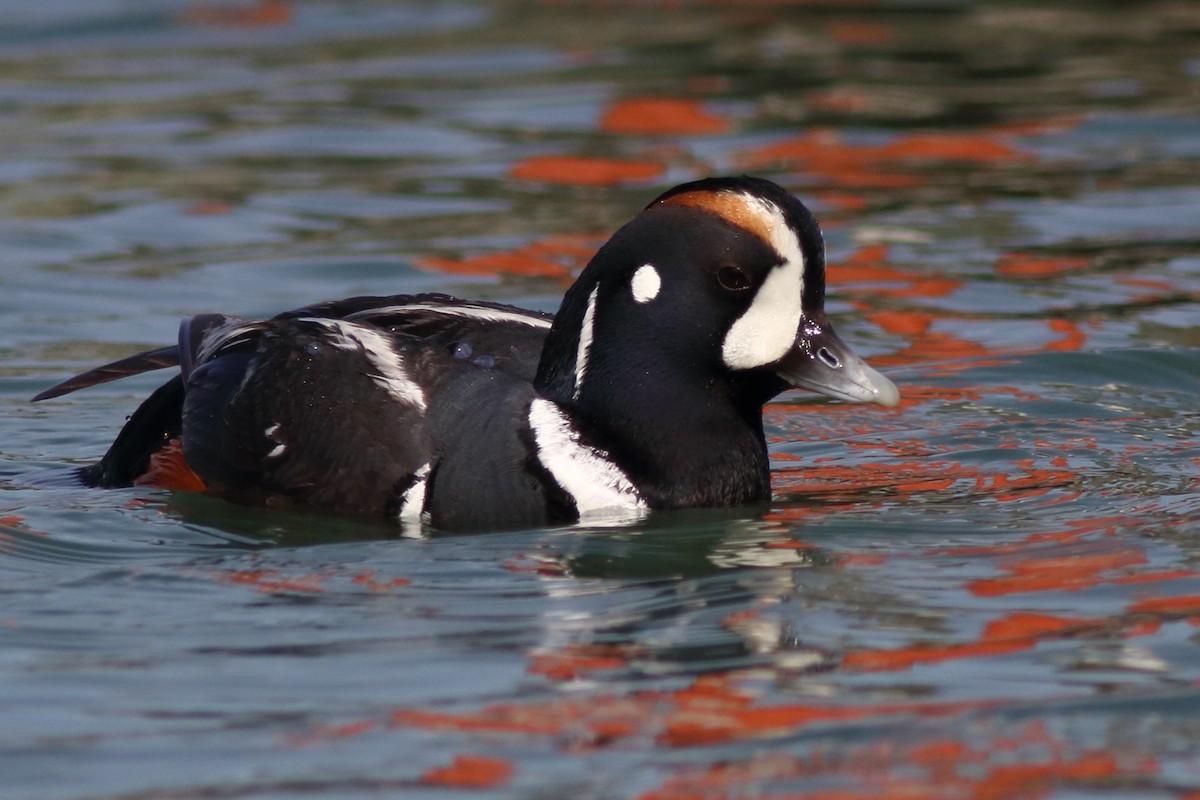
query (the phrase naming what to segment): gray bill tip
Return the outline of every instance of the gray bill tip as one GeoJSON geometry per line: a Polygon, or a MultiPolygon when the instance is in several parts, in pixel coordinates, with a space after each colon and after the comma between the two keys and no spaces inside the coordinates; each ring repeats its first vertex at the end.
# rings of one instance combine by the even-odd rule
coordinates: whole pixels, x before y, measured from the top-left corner
{"type": "Polygon", "coordinates": [[[900,392],[892,381],[868,365],[848,347],[827,323],[812,328],[799,338],[791,352],[777,364],[775,372],[794,386],[847,402],[875,404],[890,408],[899,405],[900,392]]]}

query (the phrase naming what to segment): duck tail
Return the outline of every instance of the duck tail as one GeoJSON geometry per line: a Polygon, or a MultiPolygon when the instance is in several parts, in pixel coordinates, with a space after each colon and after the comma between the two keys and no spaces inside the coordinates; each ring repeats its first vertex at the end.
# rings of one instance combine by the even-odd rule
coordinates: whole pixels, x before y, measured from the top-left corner
{"type": "Polygon", "coordinates": [[[184,388],[182,376],[177,375],[152,393],[129,418],[109,449],[98,463],[79,469],[78,475],[86,485],[105,488],[129,487],[150,469],[152,456],[180,435],[184,388]]]}

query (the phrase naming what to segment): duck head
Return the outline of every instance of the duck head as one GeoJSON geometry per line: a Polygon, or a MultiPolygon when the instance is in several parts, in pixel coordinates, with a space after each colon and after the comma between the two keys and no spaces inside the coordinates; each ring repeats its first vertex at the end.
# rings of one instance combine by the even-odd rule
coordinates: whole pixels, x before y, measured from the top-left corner
{"type": "Polygon", "coordinates": [[[683,184],[660,195],[604,245],[566,294],[543,351],[536,384],[543,395],[582,412],[612,406],[613,396],[632,392],[646,402],[695,402],[678,392],[728,396],[744,415],[758,414],[763,403],[788,387],[798,387],[847,402],[897,406],[900,394],[892,382],[866,364],[840,339],[824,313],[825,259],[822,232],[810,211],[786,190],[767,180],[750,177],[709,179],[683,184]]]}

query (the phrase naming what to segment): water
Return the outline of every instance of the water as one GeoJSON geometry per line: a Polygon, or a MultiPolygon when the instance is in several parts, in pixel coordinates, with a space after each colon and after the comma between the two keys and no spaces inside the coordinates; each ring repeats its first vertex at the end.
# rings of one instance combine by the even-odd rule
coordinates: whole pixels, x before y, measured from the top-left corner
{"type": "Polygon", "coordinates": [[[1192,798],[1200,796],[1200,444],[1200,60],[1200,19],[1190,3],[619,4],[182,2],[0,3],[0,658],[0,795],[6,798],[560,797],[601,798],[1192,798]],[[28,397],[87,365],[172,340],[179,316],[216,310],[252,316],[348,294],[441,291],[550,309],[596,245],[660,190],[681,180],[744,169],[780,180],[814,207],[828,231],[832,312],[845,339],[898,382],[906,399],[898,410],[842,406],[791,393],[767,407],[775,496],[769,507],[659,515],[626,529],[573,528],[406,540],[384,525],[240,508],[202,497],[143,489],[101,492],[63,484],[62,469],[94,460],[159,376],[145,376],[33,406],[28,397]]]}

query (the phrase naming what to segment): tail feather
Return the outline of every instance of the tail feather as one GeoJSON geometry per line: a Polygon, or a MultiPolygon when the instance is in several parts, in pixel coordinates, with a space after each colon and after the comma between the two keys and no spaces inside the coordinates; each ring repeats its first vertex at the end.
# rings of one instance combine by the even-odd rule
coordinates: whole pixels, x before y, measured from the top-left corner
{"type": "Polygon", "coordinates": [[[57,397],[83,389],[149,371],[178,366],[180,362],[180,355],[178,346],[170,346],[136,354],[95,368],[50,387],[32,398],[34,402],[57,397]]]}
{"type": "Polygon", "coordinates": [[[98,463],[81,469],[78,474],[85,484],[96,487],[111,488],[132,486],[137,478],[149,471],[152,456],[180,434],[184,387],[182,377],[177,375],[150,395],[131,416],[107,452],[98,463]]]}

